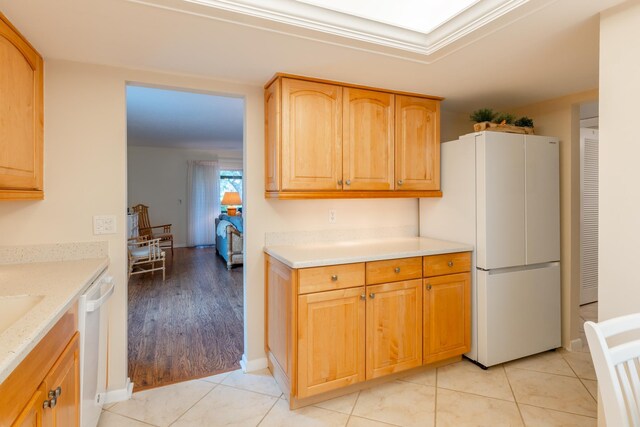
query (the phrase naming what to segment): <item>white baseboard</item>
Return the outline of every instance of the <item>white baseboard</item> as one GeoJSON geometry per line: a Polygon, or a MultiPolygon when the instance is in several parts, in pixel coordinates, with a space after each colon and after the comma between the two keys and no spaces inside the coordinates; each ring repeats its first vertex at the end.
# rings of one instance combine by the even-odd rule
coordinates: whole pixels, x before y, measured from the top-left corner
{"type": "Polygon", "coordinates": [[[567,350],[572,351],[578,351],[582,350],[583,346],[584,343],[583,343],[581,338],[577,338],[577,339],[571,341],[570,344],[570,348],[567,350]]]}
{"type": "Polygon", "coordinates": [[[125,388],[120,389],[110,390],[105,393],[104,404],[114,403],[131,399],[134,383],[130,382],[130,378],[127,378],[125,388]]]}
{"type": "Polygon", "coordinates": [[[268,367],[267,358],[265,357],[251,360],[247,360],[246,355],[247,354],[243,354],[240,363],[243,372],[250,372],[259,370],[264,369],[268,367]]]}

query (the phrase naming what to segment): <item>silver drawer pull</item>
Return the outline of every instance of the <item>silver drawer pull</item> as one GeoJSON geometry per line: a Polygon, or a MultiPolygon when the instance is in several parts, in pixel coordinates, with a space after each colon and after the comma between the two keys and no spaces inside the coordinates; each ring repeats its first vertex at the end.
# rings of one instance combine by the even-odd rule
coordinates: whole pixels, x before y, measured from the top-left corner
{"type": "Polygon", "coordinates": [[[343,182],[343,180],[338,180],[337,183],[338,185],[342,186],[343,182]]]}
{"type": "Polygon", "coordinates": [[[400,273],[401,269],[400,267],[395,267],[394,272],[396,273],[400,273]]]}
{"type": "Polygon", "coordinates": [[[398,180],[397,183],[399,186],[403,185],[403,180],[398,180]]]}
{"type": "Polygon", "coordinates": [[[332,275],[331,278],[331,280],[335,282],[336,281],[338,280],[338,276],[336,275],[332,275]]]}
{"type": "Polygon", "coordinates": [[[370,293],[369,295],[371,299],[374,299],[375,297],[375,293],[370,293]]]}
{"type": "Polygon", "coordinates": [[[454,264],[453,261],[449,261],[448,264],[449,267],[453,267],[454,264]]]}
{"type": "Polygon", "coordinates": [[[366,293],[365,295],[364,293],[360,295],[360,299],[362,300],[366,300],[366,293]]]}

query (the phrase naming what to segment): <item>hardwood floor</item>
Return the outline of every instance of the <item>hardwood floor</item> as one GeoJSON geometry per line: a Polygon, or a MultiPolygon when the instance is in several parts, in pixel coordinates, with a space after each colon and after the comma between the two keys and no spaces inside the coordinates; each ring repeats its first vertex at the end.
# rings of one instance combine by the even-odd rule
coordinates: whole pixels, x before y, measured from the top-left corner
{"type": "Polygon", "coordinates": [[[243,280],[242,265],[227,271],[225,262],[215,252],[214,248],[175,248],[173,257],[167,253],[167,276],[163,283],[161,272],[133,276],[129,281],[129,336],[128,350],[129,356],[129,375],[136,391],[207,376],[239,368],[239,361],[243,352],[243,280]]]}

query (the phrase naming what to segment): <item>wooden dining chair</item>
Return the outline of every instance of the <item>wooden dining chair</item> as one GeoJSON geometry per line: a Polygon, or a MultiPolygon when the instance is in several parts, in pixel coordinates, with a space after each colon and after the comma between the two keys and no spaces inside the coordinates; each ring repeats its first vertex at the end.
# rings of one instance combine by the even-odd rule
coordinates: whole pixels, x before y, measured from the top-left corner
{"type": "Polygon", "coordinates": [[[158,271],[162,271],[164,282],[165,278],[165,253],[160,247],[160,238],[148,239],[144,237],[130,238],[128,244],[129,272],[129,277],[136,274],[141,274],[158,271]]]}
{"type": "Polygon", "coordinates": [[[138,213],[138,223],[139,235],[149,239],[160,239],[160,247],[166,249],[170,248],[173,257],[173,236],[171,232],[171,228],[172,224],[168,224],[152,226],[150,224],[148,212],[148,206],[143,204],[139,204],[132,207],[133,212],[138,213]],[[161,231],[153,231],[157,229],[161,229],[161,231]]]}
{"type": "Polygon", "coordinates": [[[638,336],[640,332],[640,314],[632,314],[596,323],[588,321],[584,325],[585,332],[593,360],[603,405],[605,418],[607,426],[624,427],[640,427],[640,340],[638,336]]]}

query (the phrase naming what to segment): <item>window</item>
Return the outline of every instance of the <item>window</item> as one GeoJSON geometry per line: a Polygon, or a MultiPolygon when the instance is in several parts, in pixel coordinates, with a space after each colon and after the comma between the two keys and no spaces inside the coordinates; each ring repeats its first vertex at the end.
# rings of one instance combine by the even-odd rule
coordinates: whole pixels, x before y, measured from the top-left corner
{"type": "MultiPolygon", "coordinates": [[[[219,181],[220,185],[220,202],[221,202],[225,192],[239,192],[241,199],[243,198],[242,177],[242,170],[220,170],[220,177],[219,181]]],[[[221,210],[226,213],[226,206],[221,206],[221,210]]]]}

